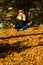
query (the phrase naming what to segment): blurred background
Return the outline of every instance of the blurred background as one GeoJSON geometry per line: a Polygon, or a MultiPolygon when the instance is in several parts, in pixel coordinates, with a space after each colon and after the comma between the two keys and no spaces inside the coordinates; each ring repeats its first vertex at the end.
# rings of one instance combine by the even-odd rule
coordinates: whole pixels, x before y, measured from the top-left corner
{"type": "Polygon", "coordinates": [[[22,9],[23,9],[27,17],[27,21],[28,21],[32,20],[33,22],[32,26],[37,26],[41,24],[43,24],[43,0],[28,0],[30,1],[26,0],[0,0],[0,27],[2,23],[3,27],[6,27],[4,28],[9,27],[10,27],[10,25],[11,21],[14,25],[15,24],[17,15],[19,10],[22,9]]]}

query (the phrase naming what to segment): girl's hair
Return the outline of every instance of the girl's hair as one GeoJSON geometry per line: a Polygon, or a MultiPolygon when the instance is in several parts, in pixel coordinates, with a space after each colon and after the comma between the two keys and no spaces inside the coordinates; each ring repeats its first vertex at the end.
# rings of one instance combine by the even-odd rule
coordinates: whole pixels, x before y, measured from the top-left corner
{"type": "Polygon", "coordinates": [[[23,10],[19,10],[19,13],[23,13],[24,11],[23,10]]]}

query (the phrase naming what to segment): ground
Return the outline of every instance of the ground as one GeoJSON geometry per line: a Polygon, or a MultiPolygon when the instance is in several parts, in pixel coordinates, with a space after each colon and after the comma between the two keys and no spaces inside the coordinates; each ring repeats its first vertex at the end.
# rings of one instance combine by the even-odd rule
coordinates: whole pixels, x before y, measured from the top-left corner
{"type": "Polygon", "coordinates": [[[38,26],[40,27],[31,27],[23,31],[18,31],[12,28],[2,29],[0,29],[0,65],[43,65],[43,25],[38,26]]]}

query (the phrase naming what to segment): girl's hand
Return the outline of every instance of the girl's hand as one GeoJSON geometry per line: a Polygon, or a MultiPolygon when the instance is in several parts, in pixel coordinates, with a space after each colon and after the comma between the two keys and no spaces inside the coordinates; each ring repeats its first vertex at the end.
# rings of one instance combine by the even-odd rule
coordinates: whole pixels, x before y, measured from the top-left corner
{"type": "Polygon", "coordinates": [[[12,22],[10,25],[13,26],[12,22]]]}
{"type": "Polygon", "coordinates": [[[30,21],[30,24],[32,24],[32,21],[30,21]]]}
{"type": "Polygon", "coordinates": [[[28,22],[28,25],[32,24],[32,22],[31,20],[29,24],[28,22]]]}
{"type": "Polygon", "coordinates": [[[11,23],[10,26],[13,27],[13,23],[11,23]]]}

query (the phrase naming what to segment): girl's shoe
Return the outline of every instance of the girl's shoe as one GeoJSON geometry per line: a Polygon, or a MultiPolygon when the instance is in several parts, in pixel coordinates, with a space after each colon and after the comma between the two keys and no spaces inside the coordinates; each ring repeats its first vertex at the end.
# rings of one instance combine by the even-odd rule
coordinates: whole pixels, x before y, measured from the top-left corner
{"type": "Polygon", "coordinates": [[[22,30],[24,29],[19,29],[22,30]]]}

